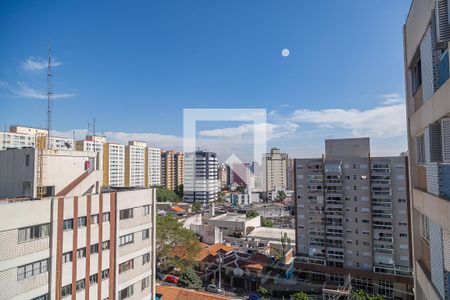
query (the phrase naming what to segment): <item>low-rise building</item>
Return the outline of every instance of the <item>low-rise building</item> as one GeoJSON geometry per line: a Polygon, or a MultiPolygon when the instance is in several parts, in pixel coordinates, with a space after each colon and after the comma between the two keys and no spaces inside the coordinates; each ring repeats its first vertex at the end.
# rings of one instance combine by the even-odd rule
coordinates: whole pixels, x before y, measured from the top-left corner
{"type": "Polygon", "coordinates": [[[213,217],[208,220],[208,224],[218,227],[223,233],[223,235],[234,236],[244,236],[248,234],[252,230],[257,227],[261,227],[261,221],[260,216],[253,217],[247,218],[245,214],[231,213],[227,213],[217,216],[213,217]]]}

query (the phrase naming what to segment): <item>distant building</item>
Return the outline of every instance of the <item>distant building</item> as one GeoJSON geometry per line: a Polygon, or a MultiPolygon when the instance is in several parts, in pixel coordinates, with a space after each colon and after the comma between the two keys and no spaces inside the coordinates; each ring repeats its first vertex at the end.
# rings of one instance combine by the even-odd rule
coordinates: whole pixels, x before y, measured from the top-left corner
{"type": "Polygon", "coordinates": [[[160,186],[161,184],[161,149],[148,147],[147,150],[147,187],[160,186]]]}
{"type": "Polygon", "coordinates": [[[102,136],[95,136],[89,135],[83,140],[79,140],[75,142],[75,147],[77,151],[83,151],[102,152],[103,150],[103,144],[106,143],[106,138],[102,136]]]}
{"type": "Polygon", "coordinates": [[[125,187],[125,146],[120,144],[114,143],[104,143],[103,146],[103,186],[120,187],[125,187]]]}
{"type": "Polygon", "coordinates": [[[261,222],[260,215],[252,218],[247,218],[245,214],[230,213],[226,213],[209,219],[207,224],[215,226],[222,230],[224,236],[238,236],[242,237],[249,233],[253,229],[261,226],[261,222]]]}
{"type": "Polygon", "coordinates": [[[277,187],[286,189],[287,185],[287,167],[288,155],[285,153],[281,153],[280,149],[276,148],[272,148],[270,153],[264,154],[263,158],[262,167],[263,180],[262,185],[267,197],[268,193],[275,190],[275,192],[277,187]]]}
{"type": "Polygon", "coordinates": [[[235,184],[235,185],[247,187],[247,185],[253,186],[252,181],[252,171],[250,170],[251,164],[249,163],[232,163],[230,166],[230,183],[231,185],[235,184]]]}
{"type": "Polygon", "coordinates": [[[184,183],[184,154],[171,150],[167,151],[161,151],[161,185],[165,187],[170,190],[174,190],[178,186],[184,183]]]}
{"type": "Polygon", "coordinates": [[[216,153],[204,151],[195,151],[197,152],[185,153],[185,167],[184,190],[184,201],[190,203],[198,202],[203,203],[208,203],[216,201],[218,197],[219,188],[218,171],[217,157],[216,153]]]}
{"type": "Polygon", "coordinates": [[[145,187],[147,170],[148,164],[146,161],[146,157],[147,147],[146,143],[137,141],[130,141],[128,145],[125,148],[125,186],[130,187],[145,187]]]}
{"type": "Polygon", "coordinates": [[[295,187],[294,172],[294,159],[290,158],[288,158],[287,163],[287,184],[286,189],[292,191],[293,191],[295,187]]]}
{"type": "Polygon", "coordinates": [[[230,177],[229,173],[230,171],[229,166],[227,166],[227,165],[223,163],[218,166],[218,173],[219,183],[221,187],[225,187],[230,185],[230,177]]]}
{"type": "Polygon", "coordinates": [[[407,299],[413,288],[408,207],[409,203],[407,158],[402,156],[392,157],[372,157],[370,153],[369,138],[326,140],[326,152],[324,157],[312,159],[295,159],[295,167],[296,189],[295,193],[296,223],[296,252],[302,269],[322,271],[327,282],[334,275],[344,276],[348,274],[369,279],[374,285],[371,291],[390,299],[396,298],[407,299]]]}

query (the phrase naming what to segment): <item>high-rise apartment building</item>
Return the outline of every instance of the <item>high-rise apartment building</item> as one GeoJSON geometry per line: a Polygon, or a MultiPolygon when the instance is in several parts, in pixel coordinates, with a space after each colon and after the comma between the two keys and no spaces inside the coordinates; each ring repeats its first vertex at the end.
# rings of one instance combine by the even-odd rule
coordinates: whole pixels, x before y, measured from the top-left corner
{"type": "Polygon", "coordinates": [[[263,188],[266,194],[279,188],[286,189],[287,185],[287,167],[288,155],[285,153],[281,153],[280,149],[276,148],[272,148],[269,153],[263,155],[262,168],[262,174],[263,178],[262,182],[263,188]]]}
{"type": "Polygon", "coordinates": [[[218,170],[217,157],[216,153],[204,151],[195,151],[197,152],[185,153],[185,168],[184,191],[184,201],[191,203],[195,202],[206,203],[217,201],[219,189],[218,170]]]}
{"type": "Polygon", "coordinates": [[[104,143],[103,146],[103,185],[106,186],[117,187],[121,187],[125,186],[125,146],[120,144],[112,143],[104,143]]]}
{"type": "Polygon", "coordinates": [[[415,280],[415,290],[417,299],[450,299],[450,105],[449,50],[450,35],[449,2],[445,0],[413,0],[404,28],[404,58],[406,89],[406,98],[411,192],[412,202],[411,207],[415,280]]]}
{"type": "Polygon", "coordinates": [[[97,136],[87,135],[85,140],[79,140],[75,142],[75,149],[78,151],[83,151],[102,152],[103,150],[103,144],[106,143],[106,138],[102,136],[97,136]]]}
{"type": "Polygon", "coordinates": [[[290,158],[288,158],[287,163],[287,182],[286,189],[289,190],[293,191],[295,187],[294,182],[294,159],[290,158]]]}
{"type": "Polygon", "coordinates": [[[184,154],[171,150],[167,151],[161,151],[161,185],[165,186],[168,190],[173,190],[179,185],[183,184],[184,178],[184,154]]]}
{"type": "Polygon", "coordinates": [[[230,170],[229,166],[223,163],[220,163],[218,167],[218,173],[219,183],[221,187],[224,187],[229,185],[230,183],[229,174],[230,170]]]}
{"type": "Polygon", "coordinates": [[[326,140],[326,153],[324,157],[313,159],[296,159],[294,163],[295,169],[296,231],[296,250],[300,263],[300,268],[308,272],[315,272],[315,278],[322,277],[323,281],[341,283],[349,273],[353,279],[353,286],[365,289],[369,292],[382,295],[387,299],[407,299],[411,297],[413,281],[412,277],[409,220],[408,209],[409,201],[407,156],[391,157],[370,157],[369,138],[350,139],[326,140]]]}
{"type": "Polygon", "coordinates": [[[146,179],[147,177],[147,182],[146,186],[148,187],[159,186],[161,185],[161,149],[148,147],[147,150],[147,174],[146,179]]]}
{"type": "Polygon", "coordinates": [[[0,241],[0,299],[68,299],[135,299],[154,298],[155,242],[155,209],[156,195],[153,189],[130,190],[110,189],[99,192],[99,184],[102,178],[101,157],[99,153],[87,152],[45,150],[41,152],[35,148],[0,150],[0,207],[0,241]],[[36,184],[43,184],[47,193],[42,196],[36,195],[36,184]],[[32,192],[23,193],[23,187],[32,192]]]}
{"type": "Polygon", "coordinates": [[[144,187],[146,182],[147,169],[148,165],[146,158],[147,147],[146,143],[137,141],[130,141],[128,145],[125,148],[125,186],[130,187],[144,187]]]}

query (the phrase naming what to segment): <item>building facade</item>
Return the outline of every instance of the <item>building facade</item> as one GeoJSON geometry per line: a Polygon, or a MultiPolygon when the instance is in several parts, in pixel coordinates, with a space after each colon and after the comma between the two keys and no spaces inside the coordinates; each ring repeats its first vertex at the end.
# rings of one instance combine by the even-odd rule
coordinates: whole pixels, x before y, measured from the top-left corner
{"type": "Polygon", "coordinates": [[[296,242],[296,250],[301,268],[323,270],[325,278],[331,274],[343,275],[349,273],[356,278],[365,278],[365,289],[370,292],[383,295],[386,299],[406,299],[412,296],[412,266],[408,209],[409,201],[407,156],[391,157],[370,157],[369,138],[351,139],[326,140],[326,153],[324,157],[315,159],[295,159],[296,242]]]}
{"type": "Polygon", "coordinates": [[[134,141],[130,141],[128,145],[125,148],[125,186],[130,187],[144,187],[146,182],[146,177],[148,170],[148,163],[146,160],[147,145],[143,142],[134,141]]]}
{"type": "Polygon", "coordinates": [[[413,0],[404,28],[404,57],[406,92],[406,99],[410,172],[410,180],[412,203],[411,207],[415,279],[416,299],[450,299],[450,166],[450,100],[449,61],[450,21],[449,16],[449,4],[447,0],[413,0]]]}
{"type": "Polygon", "coordinates": [[[173,190],[184,182],[184,154],[171,150],[167,151],[161,151],[161,185],[165,187],[170,190],[173,190]]]}
{"type": "Polygon", "coordinates": [[[219,189],[218,170],[217,157],[216,153],[204,151],[197,151],[195,152],[185,154],[185,167],[184,190],[184,201],[190,203],[198,202],[203,203],[207,203],[217,201],[219,189]]]}
{"type": "Polygon", "coordinates": [[[287,166],[288,156],[286,153],[282,153],[279,148],[272,148],[270,153],[264,154],[263,159],[262,165],[263,185],[263,189],[267,195],[271,191],[275,190],[277,186],[286,189],[287,185],[287,166]]]}
{"type": "Polygon", "coordinates": [[[106,186],[117,187],[121,187],[125,186],[125,146],[120,144],[112,143],[104,143],[103,146],[103,185],[106,186]]]}
{"type": "Polygon", "coordinates": [[[161,185],[161,149],[148,147],[147,150],[147,182],[146,186],[148,187],[159,186],[161,185]]]}

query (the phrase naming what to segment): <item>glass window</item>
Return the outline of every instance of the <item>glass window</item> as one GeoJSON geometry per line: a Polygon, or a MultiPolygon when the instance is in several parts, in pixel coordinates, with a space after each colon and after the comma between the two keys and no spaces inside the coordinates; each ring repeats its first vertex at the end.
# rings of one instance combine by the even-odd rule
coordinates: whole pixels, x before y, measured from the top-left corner
{"type": "Polygon", "coordinates": [[[150,213],[150,205],[144,205],[143,208],[143,214],[145,215],[149,215],[150,213]]]}
{"type": "Polygon", "coordinates": [[[73,262],[72,261],[73,252],[71,251],[64,253],[62,256],[63,263],[73,262]]]}
{"type": "Polygon", "coordinates": [[[120,210],[120,220],[131,218],[133,218],[133,208],[129,208],[131,209],[126,209],[120,210]]]}
{"type": "Polygon", "coordinates": [[[124,289],[119,292],[119,300],[122,300],[127,298],[133,295],[134,293],[134,286],[132,285],[124,289]]]}
{"type": "Polygon", "coordinates": [[[144,278],[141,282],[141,291],[142,291],[147,288],[149,287],[149,277],[144,278]]]}
{"type": "Polygon", "coordinates": [[[85,280],[83,279],[79,280],[76,283],[76,290],[77,292],[81,291],[85,289],[85,280]]]}
{"type": "Polygon", "coordinates": [[[86,248],[84,247],[77,250],[77,258],[82,259],[80,258],[85,258],[86,256],[86,248]]]}
{"type": "Polygon", "coordinates": [[[102,250],[109,250],[110,245],[110,241],[106,241],[102,242],[102,250]]]}
{"type": "Polygon", "coordinates": [[[17,280],[22,280],[26,278],[29,278],[36,275],[47,272],[48,270],[48,261],[49,260],[46,259],[39,261],[22,266],[17,267],[17,280]]]}
{"type": "Polygon", "coordinates": [[[63,223],[63,230],[72,230],[73,228],[73,219],[66,219],[68,220],[64,220],[63,223]]]}
{"type": "Polygon", "coordinates": [[[95,245],[91,245],[90,248],[90,253],[92,254],[94,254],[98,253],[98,244],[93,244],[95,245]]]}
{"type": "Polygon", "coordinates": [[[86,227],[87,221],[87,220],[86,216],[82,216],[84,217],[78,217],[78,227],[86,227]]]}
{"type": "Polygon", "coordinates": [[[149,237],[150,230],[148,229],[146,229],[142,231],[142,240],[148,239],[149,237]]]}
{"type": "Polygon", "coordinates": [[[132,233],[130,234],[119,237],[119,246],[121,246],[135,242],[134,241],[134,234],[132,233]]]}
{"type": "Polygon", "coordinates": [[[21,227],[18,231],[18,241],[19,243],[33,240],[41,238],[48,237],[49,236],[49,232],[50,224],[40,224],[42,225],[38,225],[22,228],[21,227]]]}
{"type": "Polygon", "coordinates": [[[93,274],[95,275],[91,275],[89,279],[90,280],[90,284],[94,284],[98,283],[98,274],[93,274]]]}
{"type": "Polygon", "coordinates": [[[108,212],[106,212],[102,214],[102,222],[109,222],[110,220],[110,213],[108,212]]]}
{"type": "Polygon", "coordinates": [[[61,296],[64,297],[70,296],[71,294],[72,287],[70,283],[69,285],[63,286],[61,289],[61,296]]]}
{"type": "Polygon", "coordinates": [[[120,264],[119,267],[119,274],[126,271],[134,268],[134,259],[132,259],[130,260],[120,264]]]}
{"type": "Polygon", "coordinates": [[[143,261],[142,263],[143,265],[150,262],[150,253],[147,253],[143,255],[143,261]]]}
{"type": "Polygon", "coordinates": [[[102,280],[104,280],[108,278],[109,278],[109,269],[105,269],[107,270],[103,270],[102,273],[102,280]]]}
{"type": "Polygon", "coordinates": [[[95,214],[91,216],[91,224],[98,224],[99,216],[98,214],[95,214]]]}

